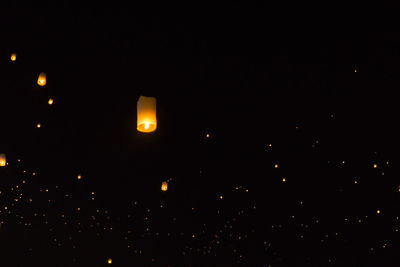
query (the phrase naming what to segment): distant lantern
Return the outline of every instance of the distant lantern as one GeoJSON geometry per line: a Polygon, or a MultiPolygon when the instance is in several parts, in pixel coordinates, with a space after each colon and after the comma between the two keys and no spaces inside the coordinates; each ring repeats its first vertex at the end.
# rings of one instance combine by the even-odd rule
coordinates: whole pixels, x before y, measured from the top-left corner
{"type": "Polygon", "coordinates": [[[0,154],[0,166],[6,166],[6,155],[4,154],[0,154]]]}
{"type": "Polygon", "coordinates": [[[16,54],[14,53],[12,53],[10,58],[12,62],[13,61],[16,61],[16,54]]]}
{"type": "Polygon", "coordinates": [[[45,86],[46,84],[46,75],[43,71],[41,74],[40,72],[37,82],[39,86],[45,86]]]}
{"type": "Polygon", "coordinates": [[[162,181],[161,190],[163,191],[167,191],[168,189],[168,183],[164,181],[163,183],[162,181]]]}
{"type": "Polygon", "coordinates": [[[108,264],[112,264],[112,259],[110,257],[107,262],[108,264]]]}
{"type": "Polygon", "coordinates": [[[137,130],[141,132],[147,133],[155,131],[157,127],[156,110],[156,98],[154,97],[150,97],[140,96],[138,101],[137,104],[137,130]]]}
{"type": "Polygon", "coordinates": [[[51,98],[48,100],[48,104],[51,105],[53,104],[53,99],[51,98]]]}

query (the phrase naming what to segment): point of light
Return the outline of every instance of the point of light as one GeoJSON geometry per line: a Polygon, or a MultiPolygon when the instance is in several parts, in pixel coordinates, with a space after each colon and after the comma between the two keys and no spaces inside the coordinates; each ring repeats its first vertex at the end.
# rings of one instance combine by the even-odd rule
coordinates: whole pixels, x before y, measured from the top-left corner
{"type": "Polygon", "coordinates": [[[379,210],[377,210],[377,214],[380,214],[382,212],[379,210]]]}
{"type": "Polygon", "coordinates": [[[149,122],[145,122],[144,125],[144,129],[149,129],[149,125],[150,126],[149,122]]]}
{"type": "Polygon", "coordinates": [[[39,122],[36,126],[37,128],[41,128],[41,124],[39,122]]]}
{"type": "Polygon", "coordinates": [[[168,183],[166,182],[162,182],[161,189],[163,191],[167,191],[168,189],[168,183]]]}
{"type": "Polygon", "coordinates": [[[112,259],[110,257],[107,262],[108,264],[112,264],[112,259]]]}
{"type": "Polygon", "coordinates": [[[53,99],[51,98],[48,100],[48,104],[51,105],[53,104],[53,99]]]}
{"type": "Polygon", "coordinates": [[[373,168],[377,168],[377,164],[373,164],[373,168]]]}

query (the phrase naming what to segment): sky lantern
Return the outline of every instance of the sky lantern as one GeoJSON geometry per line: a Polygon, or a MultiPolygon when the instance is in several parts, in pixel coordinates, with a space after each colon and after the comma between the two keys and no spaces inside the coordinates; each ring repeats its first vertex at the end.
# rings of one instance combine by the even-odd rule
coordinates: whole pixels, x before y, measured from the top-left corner
{"type": "Polygon", "coordinates": [[[6,155],[4,154],[0,154],[0,166],[6,166],[6,155]]]}
{"type": "Polygon", "coordinates": [[[163,183],[162,181],[161,190],[163,191],[167,191],[168,189],[168,183],[164,181],[163,183]]]}
{"type": "Polygon", "coordinates": [[[40,72],[37,82],[39,86],[45,86],[46,84],[46,75],[43,71],[41,74],[40,72]]]}
{"type": "Polygon", "coordinates": [[[48,101],[48,104],[51,105],[52,105],[54,101],[53,100],[51,97],[48,101]]]}
{"type": "Polygon", "coordinates": [[[156,110],[156,98],[152,97],[140,96],[138,101],[137,104],[137,131],[147,133],[155,131],[157,127],[156,110]]]}
{"type": "Polygon", "coordinates": [[[16,61],[16,54],[14,53],[12,53],[10,58],[12,62],[13,61],[16,61]]]}

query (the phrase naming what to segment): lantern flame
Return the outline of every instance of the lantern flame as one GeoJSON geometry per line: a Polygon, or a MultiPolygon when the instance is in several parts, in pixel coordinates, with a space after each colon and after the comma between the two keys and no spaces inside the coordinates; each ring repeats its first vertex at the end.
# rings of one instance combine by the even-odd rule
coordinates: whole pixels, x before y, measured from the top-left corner
{"type": "Polygon", "coordinates": [[[13,61],[16,61],[16,54],[14,53],[12,53],[10,58],[12,62],[13,61]]]}
{"type": "Polygon", "coordinates": [[[163,191],[167,191],[168,189],[168,183],[166,182],[162,182],[161,189],[163,191]]]}
{"type": "Polygon", "coordinates": [[[6,155],[4,154],[0,154],[0,166],[6,166],[6,155]]]}
{"type": "Polygon", "coordinates": [[[43,71],[42,73],[40,73],[37,81],[38,85],[43,86],[47,85],[46,84],[46,75],[43,71]]]}
{"type": "Polygon", "coordinates": [[[152,97],[150,97],[140,96],[138,101],[137,104],[137,130],[141,132],[147,133],[155,131],[157,127],[156,110],[156,98],[152,97]]]}

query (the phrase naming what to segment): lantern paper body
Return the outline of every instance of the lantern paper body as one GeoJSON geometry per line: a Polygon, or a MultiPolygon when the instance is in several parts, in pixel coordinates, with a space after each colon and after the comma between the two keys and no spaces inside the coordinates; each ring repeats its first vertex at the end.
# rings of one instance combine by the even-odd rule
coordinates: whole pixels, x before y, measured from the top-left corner
{"type": "Polygon", "coordinates": [[[37,82],[39,86],[45,86],[46,84],[46,74],[42,72],[39,76],[37,82]]]}
{"type": "Polygon", "coordinates": [[[155,131],[157,127],[156,110],[156,98],[152,97],[150,97],[140,96],[138,101],[137,104],[137,130],[141,132],[147,133],[155,131]]]}
{"type": "Polygon", "coordinates": [[[14,53],[12,53],[10,58],[12,62],[13,61],[16,61],[16,54],[14,53]]]}
{"type": "Polygon", "coordinates": [[[161,189],[163,191],[167,191],[168,189],[168,183],[166,182],[162,182],[161,189]]]}
{"type": "Polygon", "coordinates": [[[0,154],[0,166],[6,166],[6,155],[4,154],[0,154]]]}

